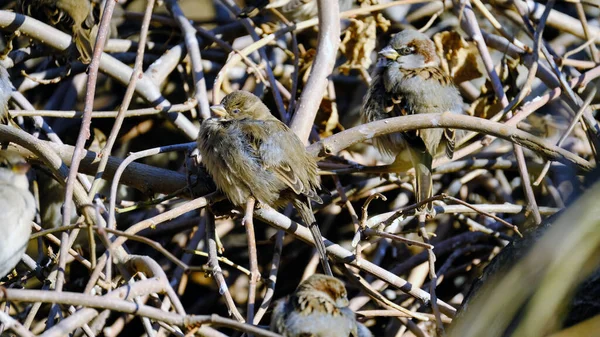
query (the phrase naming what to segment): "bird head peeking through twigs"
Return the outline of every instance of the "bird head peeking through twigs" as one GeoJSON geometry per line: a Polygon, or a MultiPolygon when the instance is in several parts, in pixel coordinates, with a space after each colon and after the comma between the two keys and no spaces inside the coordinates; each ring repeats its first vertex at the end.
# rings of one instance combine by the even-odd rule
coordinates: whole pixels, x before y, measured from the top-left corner
{"type": "Polygon", "coordinates": [[[277,302],[273,310],[270,329],[287,337],[301,337],[305,336],[324,337],[368,337],[373,336],[366,327],[356,321],[354,312],[348,307],[349,301],[344,283],[334,277],[318,274],[314,274],[302,282],[290,296],[277,302]]]}

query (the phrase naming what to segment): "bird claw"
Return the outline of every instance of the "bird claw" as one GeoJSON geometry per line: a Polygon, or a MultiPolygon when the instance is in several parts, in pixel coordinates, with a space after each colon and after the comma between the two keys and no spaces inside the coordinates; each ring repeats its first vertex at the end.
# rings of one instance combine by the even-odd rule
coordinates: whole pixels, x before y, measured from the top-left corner
{"type": "Polygon", "coordinates": [[[415,211],[415,215],[417,218],[421,215],[424,215],[426,220],[430,220],[435,218],[437,214],[433,205],[428,204],[426,207],[420,208],[415,211]]]}

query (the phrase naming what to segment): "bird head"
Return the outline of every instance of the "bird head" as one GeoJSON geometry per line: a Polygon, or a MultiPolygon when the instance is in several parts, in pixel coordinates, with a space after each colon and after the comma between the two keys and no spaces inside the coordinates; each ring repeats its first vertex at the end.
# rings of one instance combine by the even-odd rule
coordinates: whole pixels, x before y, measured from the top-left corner
{"type": "Polygon", "coordinates": [[[435,47],[433,41],[426,35],[415,30],[405,30],[394,35],[388,46],[387,46],[378,53],[388,61],[388,66],[395,64],[404,69],[416,69],[431,66],[439,66],[440,62],[439,58],[435,52],[435,47]]]}
{"type": "Polygon", "coordinates": [[[24,189],[28,189],[29,183],[26,174],[30,168],[30,165],[21,155],[14,151],[6,150],[0,150],[0,181],[8,183],[24,189]]]}
{"type": "Polygon", "coordinates": [[[242,119],[247,118],[261,120],[273,118],[268,108],[258,97],[251,93],[246,91],[235,91],[225,96],[222,100],[220,105],[211,106],[211,111],[218,116],[228,119],[242,119]]]}
{"type": "Polygon", "coordinates": [[[339,308],[347,307],[349,303],[346,289],[343,283],[339,280],[337,278],[321,274],[314,274],[299,285],[296,292],[310,292],[317,293],[335,303],[335,306],[339,308]]]}

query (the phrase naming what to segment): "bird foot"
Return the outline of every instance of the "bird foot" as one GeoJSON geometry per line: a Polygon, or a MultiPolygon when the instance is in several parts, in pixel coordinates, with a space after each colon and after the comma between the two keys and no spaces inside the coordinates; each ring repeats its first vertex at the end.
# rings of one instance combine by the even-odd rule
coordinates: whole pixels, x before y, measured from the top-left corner
{"type": "Polygon", "coordinates": [[[415,212],[415,216],[419,219],[422,214],[424,216],[424,220],[430,220],[435,218],[437,214],[437,213],[434,208],[433,205],[427,205],[427,207],[421,208],[416,210],[415,212]]]}

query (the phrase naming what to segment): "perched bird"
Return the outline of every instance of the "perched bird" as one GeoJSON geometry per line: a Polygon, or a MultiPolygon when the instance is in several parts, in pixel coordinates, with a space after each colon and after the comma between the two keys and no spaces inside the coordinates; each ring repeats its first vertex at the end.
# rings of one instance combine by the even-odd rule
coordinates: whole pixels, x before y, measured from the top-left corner
{"type": "MultiPolygon", "coordinates": [[[[363,121],[368,122],[387,118],[413,114],[452,112],[458,114],[463,113],[462,98],[451,78],[444,73],[440,67],[440,60],[436,53],[433,41],[424,34],[414,30],[405,30],[396,34],[388,45],[379,52],[384,60],[374,71],[371,84],[365,97],[362,109],[363,121]]],[[[406,150],[415,169],[415,193],[417,203],[432,196],[432,174],[431,170],[433,158],[443,151],[447,157],[452,158],[455,144],[455,134],[453,129],[432,128],[408,132],[388,134],[377,138],[375,144],[381,152],[396,156],[396,163],[403,160],[406,150]]],[[[433,211],[430,203],[427,207],[429,212],[433,211]]]]}
{"type": "Polygon", "coordinates": [[[97,33],[100,14],[100,7],[99,2],[87,0],[18,0],[17,10],[24,14],[54,26],[60,30],[72,34],[74,43],[79,54],[79,60],[86,64],[90,62],[97,33]]]}
{"type": "Polygon", "coordinates": [[[257,96],[245,91],[236,91],[225,96],[220,105],[211,107],[214,112],[224,117],[218,118],[209,118],[202,123],[197,141],[198,148],[203,162],[218,188],[223,192],[234,205],[239,206],[245,205],[249,197],[253,197],[260,203],[279,208],[292,202],[305,224],[311,230],[325,273],[331,274],[322,237],[311,208],[310,200],[323,203],[316,191],[320,186],[315,159],[308,154],[299,138],[283,123],[274,117],[264,103],[257,96]]]}
{"type": "MultiPolygon", "coordinates": [[[[339,280],[333,277],[316,273],[301,283],[292,295],[285,299],[279,301],[274,308],[271,321],[271,330],[281,334],[286,337],[302,337],[306,336],[317,337],[338,337],[359,336],[354,312],[349,308],[347,294],[344,284],[339,280]]],[[[361,327],[361,337],[370,336],[368,329],[361,327]]]]}
{"type": "MultiPolygon", "coordinates": [[[[318,16],[318,11],[317,0],[290,0],[287,4],[282,7],[282,13],[292,21],[297,22],[308,20],[318,16]]],[[[354,0],[338,0],[339,6],[339,11],[345,11],[351,9],[354,2],[354,0]]]]}
{"type": "MultiPolygon", "coordinates": [[[[315,17],[318,15],[318,11],[317,0],[290,0],[286,2],[277,1],[271,5],[278,8],[277,3],[282,3],[281,12],[289,19],[295,22],[305,21],[315,17]]],[[[252,17],[258,14],[260,10],[270,4],[268,0],[258,0],[247,5],[241,12],[240,17],[252,17]]],[[[339,0],[339,11],[345,11],[351,9],[354,3],[354,0],[339,0]]]]}
{"type": "Polygon", "coordinates": [[[26,175],[29,165],[18,153],[12,151],[4,150],[0,152],[0,234],[0,277],[4,277],[15,267],[22,257],[24,253],[31,234],[31,224],[36,212],[36,206],[34,198],[28,189],[29,183],[26,175]]]}
{"type": "Polygon", "coordinates": [[[11,96],[12,90],[12,85],[7,71],[1,63],[0,66],[0,124],[7,124],[10,118],[8,111],[8,102],[11,96]]]}

